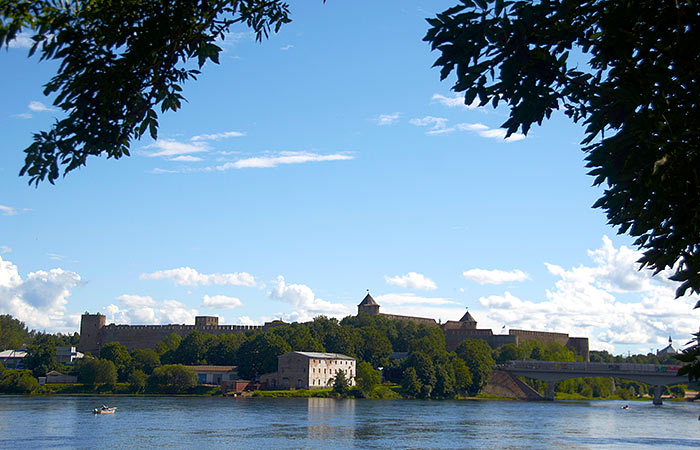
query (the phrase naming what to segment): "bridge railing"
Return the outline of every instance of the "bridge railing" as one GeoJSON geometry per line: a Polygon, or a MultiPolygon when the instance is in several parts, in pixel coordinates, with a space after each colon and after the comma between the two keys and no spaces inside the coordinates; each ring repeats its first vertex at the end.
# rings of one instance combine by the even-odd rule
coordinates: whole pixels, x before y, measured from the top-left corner
{"type": "Polygon", "coordinates": [[[625,373],[627,372],[656,374],[667,373],[670,375],[675,375],[682,365],[663,365],[647,364],[625,363],[607,363],[573,362],[540,361],[526,360],[517,360],[503,364],[498,367],[508,370],[557,371],[588,372],[594,373],[599,372],[616,372],[625,373]]]}

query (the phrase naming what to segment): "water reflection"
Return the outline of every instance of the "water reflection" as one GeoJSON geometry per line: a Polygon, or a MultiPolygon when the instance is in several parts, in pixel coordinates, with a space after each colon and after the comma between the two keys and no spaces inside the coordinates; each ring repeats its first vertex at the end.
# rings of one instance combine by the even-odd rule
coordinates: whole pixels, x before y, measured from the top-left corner
{"type": "Polygon", "coordinates": [[[183,448],[307,448],[311,449],[346,448],[417,448],[534,449],[565,448],[569,449],[700,448],[700,431],[697,426],[698,404],[670,403],[658,408],[646,403],[631,403],[629,410],[620,410],[620,402],[557,402],[553,403],[437,401],[383,401],[320,399],[140,398],[110,398],[109,403],[120,408],[114,416],[92,416],[91,409],[105,401],[102,397],[22,397],[2,396],[0,400],[0,448],[147,448],[160,447],[183,448]]]}

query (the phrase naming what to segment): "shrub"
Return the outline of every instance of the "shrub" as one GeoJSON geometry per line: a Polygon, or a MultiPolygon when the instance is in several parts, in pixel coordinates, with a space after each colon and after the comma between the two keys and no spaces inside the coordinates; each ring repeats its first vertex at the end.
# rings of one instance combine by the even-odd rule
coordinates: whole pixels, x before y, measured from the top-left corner
{"type": "Polygon", "coordinates": [[[38,381],[32,375],[30,370],[5,370],[0,381],[0,392],[9,393],[27,394],[36,390],[39,386],[38,381]]]}
{"type": "Polygon", "coordinates": [[[91,385],[101,384],[105,384],[109,386],[114,386],[117,381],[117,370],[115,364],[111,361],[103,359],[89,359],[81,364],[78,370],[78,382],[91,385]]]}
{"type": "Polygon", "coordinates": [[[197,377],[195,372],[188,368],[180,364],[170,364],[161,366],[156,368],[148,379],[147,384],[148,390],[152,392],[167,393],[183,393],[197,385],[197,377]]]}

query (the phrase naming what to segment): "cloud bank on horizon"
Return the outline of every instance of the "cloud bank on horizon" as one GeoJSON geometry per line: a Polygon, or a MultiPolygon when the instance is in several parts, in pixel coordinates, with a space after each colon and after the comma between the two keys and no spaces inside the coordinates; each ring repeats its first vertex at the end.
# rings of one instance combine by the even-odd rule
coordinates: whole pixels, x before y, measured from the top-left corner
{"type": "MultiPolygon", "coordinates": [[[[543,300],[523,299],[510,291],[518,286],[511,284],[529,280],[530,276],[519,270],[497,270],[471,269],[463,272],[463,278],[471,282],[496,286],[502,283],[511,283],[508,290],[479,298],[471,309],[481,328],[490,328],[497,332],[504,326],[511,328],[566,332],[570,335],[589,337],[592,349],[615,351],[615,345],[634,345],[642,352],[663,346],[669,335],[684,339],[697,329],[697,318],[692,309],[696,300],[692,295],[675,299],[675,283],[666,279],[667,273],[652,277],[651,272],[638,270],[639,252],[623,246],[616,248],[608,237],[604,236],[601,247],[587,252],[592,264],[568,268],[545,262],[548,273],[557,280],[543,294],[543,300]]],[[[0,256],[0,310],[18,318],[32,328],[68,332],[77,328],[79,313],[70,307],[69,296],[82,282],[79,274],[59,268],[31,272],[23,280],[16,265],[0,256]]],[[[237,317],[233,323],[251,324],[279,318],[288,321],[308,321],[319,315],[341,318],[355,313],[356,301],[351,304],[337,303],[319,298],[308,285],[287,282],[280,274],[267,289],[267,298],[288,311],[261,315],[256,319],[245,316],[237,317]]],[[[120,295],[102,309],[110,322],[130,324],[192,323],[199,310],[184,300],[173,299],[157,300],[147,295],[129,293],[120,295]]],[[[456,321],[463,313],[461,302],[448,296],[425,296],[409,293],[378,293],[375,297],[384,312],[456,321]]],[[[144,280],[166,279],[183,288],[202,286],[247,287],[260,294],[260,283],[248,272],[203,274],[189,266],[141,274],[144,280]]],[[[410,272],[401,276],[385,277],[387,284],[413,290],[434,290],[438,285],[424,274],[410,272]]],[[[240,308],[245,302],[237,297],[220,294],[204,294],[200,306],[214,311],[240,308]]]]}

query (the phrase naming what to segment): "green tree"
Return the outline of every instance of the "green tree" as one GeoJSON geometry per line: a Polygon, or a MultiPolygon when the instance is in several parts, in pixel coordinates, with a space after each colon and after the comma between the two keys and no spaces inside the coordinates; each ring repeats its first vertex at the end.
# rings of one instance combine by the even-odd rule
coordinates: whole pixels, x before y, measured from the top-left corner
{"type": "Polygon", "coordinates": [[[269,373],[277,371],[277,356],[293,351],[288,343],[280,336],[270,333],[260,333],[242,345],[239,350],[239,374],[245,379],[253,379],[259,375],[265,373],[269,373]]]}
{"type": "Polygon", "coordinates": [[[356,357],[362,342],[361,334],[359,330],[353,327],[342,325],[336,326],[338,327],[333,328],[325,335],[323,343],[324,347],[327,352],[338,353],[356,357]]]}
{"type": "Polygon", "coordinates": [[[29,331],[24,322],[14,318],[10,315],[4,314],[0,316],[0,351],[11,349],[18,349],[22,344],[29,343],[31,336],[29,331]]]}
{"type": "Polygon", "coordinates": [[[312,336],[308,324],[298,323],[293,323],[275,327],[271,332],[283,338],[290,346],[295,351],[323,352],[324,350],[323,345],[316,339],[312,336]]]}
{"type": "Polygon", "coordinates": [[[454,357],[451,362],[453,369],[455,380],[454,386],[456,391],[461,394],[466,393],[473,382],[472,376],[470,371],[463,359],[458,357],[454,357]]]}
{"type": "Polygon", "coordinates": [[[148,132],[155,140],[158,127],[158,109],[162,112],[179,109],[183,100],[182,84],[189,79],[195,79],[206,61],[218,62],[221,49],[215,42],[224,38],[234,24],[245,24],[255,32],[258,40],[290,21],[287,4],[279,0],[186,0],[171,2],[156,0],[124,0],[117,2],[98,2],[87,0],[56,2],[52,0],[0,0],[0,48],[7,45],[22,31],[32,31],[34,44],[29,54],[39,51],[42,60],[56,60],[58,72],[45,86],[44,94],[55,95],[54,105],[66,113],[66,117],[56,122],[51,129],[34,134],[34,143],[26,149],[25,164],[20,173],[28,175],[31,183],[37,184],[45,179],[53,183],[63,170],[64,174],[85,164],[89,155],[105,155],[117,159],[129,155],[130,142],[148,132]]]}
{"type": "Polygon", "coordinates": [[[700,86],[697,82],[700,29],[697,25],[700,4],[693,0],[678,0],[673,2],[600,0],[575,2],[567,0],[542,1],[460,0],[457,5],[428,20],[430,27],[424,39],[440,54],[435,63],[443,80],[453,73],[457,76],[452,90],[464,92],[466,105],[478,98],[479,105],[506,103],[511,113],[503,125],[509,135],[519,130],[526,134],[533,123],[540,123],[560,108],[575,122],[584,121],[586,135],[582,143],[588,167],[596,185],[606,185],[603,195],[594,205],[605,210],[610,224],[636,238],[635,244],[645,251],[639,262],[657,273],[668,268],[676,270],[671,279],[681,282],[675,294],[681,297],[687,290],[700,294],[700,231],[698,213],[700,205],[700,86]],[[580,57],[568,58],[572,48],[580,57]]]}
{"type": "Polygon", "coordinates": [[[456,352],[457,356],[463,360],[470,371],[472,376],[472,382],[467,391],[469,395],[474,396],[485,386],[488,381],[492,367],[495,363],[491,356],[491,349],[485,341],[481,340],[466,339],[457,346],[456,352]]]}
{"type": "Polygon", "coordinates": [[[381,383],[381,373],[375,369],[368,362],[362,361],[357,365],[356,374],[356,382],[364,396],[366,397],[370,395],[375,386],[381,383]]]}
{"type": "Polygon", "coordinates": [[[0,380],[0,392],[6,393],[27,394],[32,392],[39,387],[38,381],[36,379],[29,370],[19,370],[11,369],[3,371],[0,380]]]}
{"type": "Polygon", "coordinates": [[[156,343],[155,347],[155,351],[159,354],[162,363],[169,363],[173,362],[176,358],[176,353],[178,348],[181,343],[182,339],[177,333],[172,333],[160,342],[156,343]]]}
{"type": "Polygon", "coordinates": [[[62,369],[62,366],[56,361],[56,349],[52,339],[49,338],[39,345],[30,345],[27,350],[28,355],[23,358],[24,367],[32,372],[35,377],[45,376],[47,372],[54,370],[62,369]]]}
{"type": "Polygon", "coordinates": [[[348,393],[349,388],[349,384],[347,379],[343,370],[337,370],[336,374],[334,378],[333,387],[333,392],[339,395],[344,396],[348,393]]]}
{"type": "Polygon", "coordinates": [[[123,382],[127,380],[131,364],[131,356],[125,346],[118,342],[110,342],[103,346],[100,351],[100,359],[104,359],[113,362],[117,370],[118,378],[119,381],[123,382]]]}
{"type": "Polygon", "coordinates": [[[160,356],[156,351],[149,349],[136,349],[131,352],[131,364],[130,366],[131,370],[138,370],[143,372],[147,375],[150,375],[156,367],[160,366],[160,356]]]}
{"type": "Polygon", "coordinates": [[[502,364],[509,361],[525,359],[525,352],[522,348],[517,346],[514,344],[504,344],[495,349],[492,354],[494,359],[497,364],[502,364]]]}
{"type": "Polygon", "coordinates": [[[129,375],[128,380],[129,386],[129,390],[134,393],[141,393],[145,391],[147,384],[148,375],[141,370],[137,369],[132,371],[129,375]]]}
{"type": "Polygon", "coordinates": [[[436,383],[436,369],[432,359],[424,353],[419,351],[411,353],[404,363],[405,370],[412,368],[414,369],[420,381],[422,390],[420,396],[424,398],[429,398],[436,383]]]}
{"type": "Polygon", "coordinates": [[[156,368],[149,377],[147,383],[149,391],[163,393],[181,393],[186,392],[197,385],[197,376],[194,371],[180,364],[173,364],[171,365],[164,365],[156,368]]]}
{"type": "Polygon", "coordinates": [[[205,364],[207,363],[206,356],[210,348],[215,341],[215,337],[210,334],[204,334],[196,330],[186,335],[175,352],[175,360],[179,363],[188,365],[205,364]]]}
{"type": "Polygon", "coordinates": [[[117,381],[117,370],[115,365],[112,361],[104,359],[89,359],[89,360],[82,362],[78,368],[78,382],[90,385],[105,384],[111,386],[115,385],[117,381]]]}
{"type": "Polygon", "coordinates": [[[422,391],[422,385],[417,375],[416,371],[413,367],[409,367],[409,368],[405,370],[402,378],[401,385],[405,396],[414,398],[419,397],[422,391]]]}
{"type": "Polygon", "coordinates": [[[361,330],[362,340],[359,348],[358,349],[361,359],[369,362],[376,367],[382,367],[388,365],[388,358],[392,352],[392,346],[390,341],[386,335],[381,333],[377,328],[372,328],[366,327],[361,330]]]}
{"type": "Polygon", "coordinates": [[[456,382],[454,370],[452,365],[448,363],[449,364],[436,364],[436,383],[431,395],[433,398],[446,399],[454,398],[456,393],[455,386],[456,382]]]}
{"type": "Polygon", "coordinates": [[[215,342],[210,347],[205,358],[210,364],[219,365],[236,365],[238,351],[241,345],[245,340],[245,336],[240,333],[231,333],[218,335],[215,342]]]}

